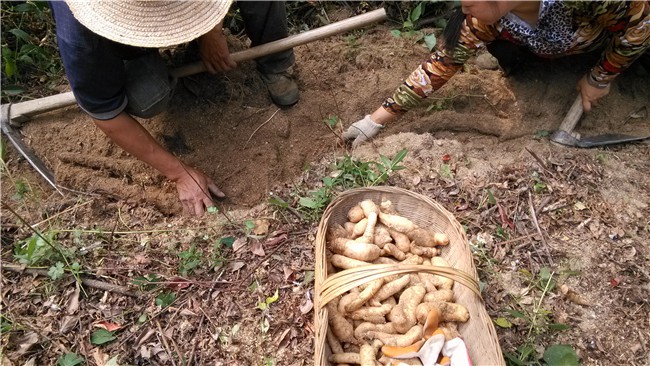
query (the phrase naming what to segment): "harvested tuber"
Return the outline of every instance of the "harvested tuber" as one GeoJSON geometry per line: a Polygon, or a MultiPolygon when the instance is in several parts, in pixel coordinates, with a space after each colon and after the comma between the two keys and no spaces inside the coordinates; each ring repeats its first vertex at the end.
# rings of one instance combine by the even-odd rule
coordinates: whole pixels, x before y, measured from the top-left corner
{"type": "Polygon", "coordinates": [[[423,302],[454,302],[454,294],[452,290],[448,290],[442,289],[443,290],[439,290],[431,292],[427,292],[423,300],[423,302]]]}
{"type": "Polygon", "coordinates": [[[346,231],[347,234],[346,237],[347,238],[353,239],[357,237],[354,234],[355,223],[350,222],[346,222],[343,226],[346,231]]]}
{"type": "Polygon", "coordinates": [[[381,203],[380,204],[380,208],[381,212],[383,212],[389,214],[397,215],[398,214],[390,200],[382,199],[381,203]]]}
{"type": "Polygon", "coordinates": [[[332,363],[339,364],[360,364],[360,354],[358,353],[339,353],[337,354],[333,354],[328,357],[328,361],[332,363]]]}
{"type": "Polygon", "coordinates": [[[389,228],[397,231],[403,233],[407,233],[413,231],[418,227],[413,222],[406,218],[401,216],[384,213],[380,212],[379,217],[380,222],[389,228]]]}
{"type": "Polygon", "coordinates": [[[346,269],[354,268],[364,266],[370,265],[371,263],[353,259],[339,254],[335,254],[330,257],[330,263],[337,268],[346,269]]]}
{"type": "Polygon", "coordinates": [[[362,220],[365,216],[363,209],[358,205],[354,205],[348,212],[347,217],[349,221],[353,223],[357,223],[362,220]]]}
{"type": "Polygon", "coordinates": [[[422,338],[422,331],[423,327],[420,325],[414,325],[410,330],[404,334],[390,334],[374,331],[376,332],[372,332],[373,336],[381,341],[386,345],[403,347],[406,346],[411,345],[416,342],[422,338]]]}
{"type": "Polygon", "coordinates": [[[425,247],[444,246],[449,244],[448,236],[442,233],[438,233],[428,229],[418,228],[413,230],[405,233],[413,242],[415,244],[419,246],[425,247]]]}
{"type": "Polygon", "coordinates": [[[411,245],[411,241],[406,234],[404,234],[395,230],[389,228],[388,230],[395,243],[395,244],[398,248],[404,252],[408,252],[410,249],[411,245]]]}
{"type": "Polygon", "coordinates": [[[383,256],[391,256],[398,260],[398,261],[402,261],[406,258],[406,254],[402,251],[395,245],[390,243],[384,245],[381,252],[383,256]]]}
{"type": "Polygon", "coordinates": [[[354,335],[356,339],[360,342],[374,338],[374,333],[378,332],[386,334],[395,334],[396,332],[392,323],[376,324],[368,322],[365,322],[358,325],[354,330],[354,335]]]}
{"type": "Polygon", "coordinates": [[[410,243],[410,252],[413,254],[429,258],[434,257],[439,255],[439,251],[437,248],[433,247],[427,247],[419,246],[414,243],[410,243]]]}
{"type": "MultiPolygon", "coordinates": [[[[454,280],[443,276],[438,275],[434,275],[435,286],[439,289],[447,289],[451,290],[454,284],[454,280]]],[[[431,265],[435,266],[444,267],[450,267],[449,263],[441,257],[432,257],[431,260],[431,265]]]]}
{"type": "Polygon", "coordinates": [[[360,292],[358,297],[350,303],[345,306],[346,312],[352,312],[358,309],[365,304],[369,300],[377,293],[384,283],[384,278],[379,278],[368,283],[366,287],[360,292]]]}
{"type": "Polygon", "coordinates": [[[403,290],[410,282],[410,278],[409,274],[407,274],[393,281],[384,284],[381,288],[375,295],[372,299],[379,302],[386,300],[395,294],[403,290]]]}
{"type": "Polygon", "coordinates": [[[370,213],[374,213],[377,214],[379,213],[379,209],[377,205],[372,200],[368,199],[359,203],[359,205],[363,210],[365,217],[369,217],[370,213]]]}
{"type": "Polygon", "coordinates": [[[393,240],[388,230],[385,226],[381,224],[377,224],[375,227],[375,231],[374,244],[375,244],[381,248],[386,244],[391,243],[393,240]]]}
{"type": "Polygon", "coordinates": [[[372,345],[368,344],[364,344],[361,346],[360,353],[360,365],[363,366],[375,366],[376,356],[376,350],[372,345]]]}
{"type": "Polygon", "coordinates": [[[354,259],[365,261],[372,261],[378,258],[381,254],[381,249],[375,245],[342,238],[333,241],[330,249],[335,253],[354,259]]]}
{"type": "Polygon", "coordinates": [[[425,288],[420,285],[410,287],[403,291],[396,306],[392,309],[387,318],[394,324],[396,330],[401,333],[405,333],[407,330],[412,328],[417,322],[416,309],[421,302],[426,292],[425,288]]]}
{"type": "Polygon", "coordinates": [[[368,223],[368,218],[364,218],[358,222],[354,225],[353,231],[352,233],[353,237],[359,237],[364,234],[365,231],[368,223]]]}
{"type": "Polygon", "coordinates": [[[344,314],[348,313],[347,312],[346,307],[358,298],[360,292],[358,288],[355,288],[345,295],[341,297],[338,303],[338,309],[339,313],[344,314]]]}
{"type": "Polygon", "coordinates": [[[469,320],[470,316],[469,311],[463,306],[459,304],[446,302],[424,302],[417,306],[415,313],[418,322],[423,323],[425,322],[429,312],[434,309],[438,310],[441,314],[441,321],[448,322],[465,322],[469,320]]]}
{"type": "Polygon", "coordinates": [[[351,343],[356,343],[356,340],[354,336],[353,327],[351,323],[340,313],[339,313],[337,308],[338,304],[336,301],[330,301],[326,306],[328,313],[328,319],[329,325],[333,333],[338,339],[340,341],[351,343]]]}
{"type": "MultiPolygon", "coordinates": [[[[384,317],[391,311],[394,305],[389,304],[385,304],[377,307],[362,307],[350,313],[349,317],[354,320],[362,320],[374,323],[378,322],[368,320],[378,316],[384,317]]],[[[385,323],[385,320],[380,323],[385,323]]]]}
{"type": "Polygon", "coordinates": [[[375,227],[377,223],[377,213],[371,212],[367,219],[367,224],[364,232],[362,236],[354,240],[363,243],[373,243],[374,241],[375,227]]]}

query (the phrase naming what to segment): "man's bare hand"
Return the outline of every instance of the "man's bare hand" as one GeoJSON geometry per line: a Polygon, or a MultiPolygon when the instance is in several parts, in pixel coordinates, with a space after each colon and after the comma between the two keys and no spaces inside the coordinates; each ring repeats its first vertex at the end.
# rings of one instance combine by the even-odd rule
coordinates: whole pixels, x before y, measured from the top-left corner
{"type": "Polygon", "coordinates": [[[218,197],[225,197],[225,195],[216,185],[213,180],[194,168],[185,165],[185,174],[182,174],[175,180],[177,191],[185,213],[190,215],[201,216],[204,214],[206,207],[215,206],[210,194],[211,193],[218,197]]]}
{"type": "Polygon", "coordinates": [[[609,84],[604,88],[599,88],[591,85],[587,79],[590,76],[587,74],[579,81],[577,85],[577,89],[581,94],[584,112],[590,112],[593,106],[595,106],[598,100],[608,94],[612,86],[609,84]]]}
{"type": "Polygon", "coordinates": [[[237,65],[232,58],[229,51],[226,37],[222,32],[222,24],[220,23],[213,29],[199,38],[199,45],[200,55],[203,62],[207,69],[211,73],[222,72],[230,70],[236,67],[237,65]]]}

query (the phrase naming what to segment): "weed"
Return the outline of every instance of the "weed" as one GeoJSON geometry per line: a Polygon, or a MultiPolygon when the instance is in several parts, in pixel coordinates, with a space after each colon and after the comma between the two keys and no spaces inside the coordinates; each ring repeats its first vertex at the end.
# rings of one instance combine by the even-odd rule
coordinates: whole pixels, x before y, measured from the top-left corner
{"type": "Polygon", "coordinates": [[[163,292],[158,295],[155,300],[155,304],[158,306],[161,306],[161,308],[165,308],[169,306],[174,302],[176,298],[176,294],[175,293],[171,291],[166,291],[168,292],[163,292]]]}
{"type": "Polygon", "coordinates": [[[11,196],[12,200],[17,201],[24,200],[25,196],[30,190],[27,184],[24,180],[17,180],[14,184],[15,193],[11,196]]]}
{"type": "Polygon", "coordinates": [[[57,364],[59,366],[74,366],[81,365],[84,363],[84,359],[82,357],[75,353],[66,353],[58,359],[57,364]]]}
{"type": "Polygon", "coordinates": [[[450,165],[446,164],[441,164],[439,171],[439,175],[444,179],[454,180],[454,174],[452,170],[450,165]]]}
{"type": "MultiPolygon", "coordinates": [[[[393,172],[405,169],[401,164],[407,153],[407,149],[402,149],[391,159],[380,154],[380,162],[373,161],[365,162],[355,159],[348,155],[344,156],[341,160],[336,163],[334,172],[329,176],[322,179],[322,187],[308,192],[306,195],[300,196],[298,202],[299,210],[306,214],[307,218],[311,220],[316,220],[331,200],[334,195],[337,191],[360,187],[373,186],[385,183],[393,172]]],[[[277,207],[281,207],[287,202],[277,199],[273,200],[277,207]]]]}
{"type": "Polygon", "coordinates": [[[180,252],[178,255],[180,259],[179,268],[179,274],[184,277],[193,272],[197,268],[201,265],[203,258],[203,252],[199,249],[196,248],[195,244],[192,244],[188,250],[180,252]]]}
{"type": "Polygon", "coordinates": [[[602,152],[598,152],[595,156],[595,160],[599,163],[602,164],[606,163],[608,159],[608,155],[606,153],[602,152]]]}
{"type": "Polygon", "coordinates": [[[437,42],[435,34],[426,34],[422,31],[416,30],[416,23],[421,17],[423,13],[425,2],[420,2],[410,11],[406,19],[402,23],[402,29],[392,29],[391,34],[396,37],[407,37],[413,40],[414,44],[423,40],[427,48],[431,51],[437,42]]]}
{"type": "Polygon", "coordinates": [[[228,246],[227,242],[230,242],[230,246],[231,248],[234,241],[235,237],[225,237],[221,238],[214,244],[212,253],[210,255],[210,270],[214,270],[220,268],[224,265],[226,260],[222,252],[222,245],[228,246]]]}
{"type": "Polygon", "coordinates": [[[55,245],[58,232],[54,231],[50,231],[39,235],[35,234],[25,240],[17,242],[14,248],[14,256],[21,264],[25,264],[30,266],[37,265],[43,265],[51,263],[58,260],[62,260],[59,252],[51,245],[48,242],[55,245]]]}
{"type": "Polygon", "coordinates": [[[144,276],[139,276],[132,279],[131,283],[139,288],[140,291],[149,291],[153,290],[157,288],[161,278],[156,274],[148,274],[144,276]]]}
{"type": "Polygon", "coordinates": [[[540,179],[538,172],[534,172],[532,178],[534,183],[533,184],[533,189],[534,193],[541,193],[545,191],[550,191],[550,187],[540,179]]]}
{"type": "Polygon", "coordinates": [[[279,299],[279,292],[276,288],[274,295],[266,297],[264,301],[259,301],[257,304],[257,308],[261,310],[262,312],[261,329],[263,333],[267,333],[270,327],[268,319],[268,315],[269,309],[271,304],[275,302],[279,299]]]}
{"type": "Polygon", "coordinates": [[[503,240],[507,240],[509,239],[509,235],[505,229],[501,225],[497,225],[497,227],[495,230],[495,235],[503,240]]]}
{"type": "MultiPolygon", "coordinates": [[[[518,304],[519,309],[505,309],[509,316],[528,327],[524,343],[514,352],[509,352],[505,354],[509,365],[524,365],[539,364],[538,360],[542,358],[548,364],[577,365],[577,357],[573,348],[563,345],[553,345],[547,348],[543,355],[539,355],[537,350],[541,336],[551,331],[556,331],[568,329],[568,325],[552,323],[552,312],[543,308],[542,304],[548,293],[554,289],[556,285],[553,272],[548,268],[542,268],[536,277],[526,270],[519,271],[530,281],[532,288],[541,292],[537,301],[533,301],[532,309],[528,309],[520,304],[518,304]],[[558,358],[566,362],[557,363],[558,358]]],[[[499,318],[494,321],[497,326],[508,328],[514,323],[505,318],[499,318]]],[[[535,291],[530,290],[535,295],[535,291]]]]}
{"type": "Polygon", "coordinates": [[[340,119],[338,116],[334,115],[329,115],[323,119],[323,123],[324,121],[329,127],[333,129],[340,121],[340,119]]]}

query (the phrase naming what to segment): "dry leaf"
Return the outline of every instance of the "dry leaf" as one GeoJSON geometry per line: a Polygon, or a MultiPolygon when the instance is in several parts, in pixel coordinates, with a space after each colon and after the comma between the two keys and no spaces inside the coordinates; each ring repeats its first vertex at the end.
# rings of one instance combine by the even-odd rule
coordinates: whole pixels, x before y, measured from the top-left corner
{"type": "Polygon", "coordinates": [[[233,262],[229,267],[231,268],[233,272],[238,270],[245,266],[245,262],[233,262]]]}
{"type": "Polygon", "coordinates": [[[258,240],[254,240],[250,247],[251,251],[254,255],[261,256],[261,257],[265,256],[265,251],[264,251],[262,243],[258,240]]]}
{"type": "Polygon", "coordinates": [[[110,332],[112,332],[121,328],[122,327],[118,324],[113,323],[106,321],[101,321],[93,325],[95,326],[93,327],[102,328],[110,332]]]}
{"type": "Polygon", "coordinates": [[[265,235],[268,233],[269,227],[270,225],[268,220],[264,219],[259,219],[254,222],[255,226],[252,231],[254,235],[265,235]]]}
{"type": "Polygon", "coordinates": [[[24,354],[28,352],[30,348],[39,342],[39,338],[36,332],[31,331],[22,336],[14,342],[19,345],[17,350],[16,350],[15,354],[19,356],[24,354]]]}
{"type": "Polygon", "coordinates": [[[304,302],[300,305],[300,310],[302,314],[306,314],[310,312],[313,309],[314,305],[312,300],[308,298],[306,298],[304,302]]]}
{"type": "Polygon", "coordinates": [[[92,356],[97,366],[104,366],[108,360],[109,356],[103,353],[103,351],[98,347],[93,349],[92,356]]]}
{"type": "Polygon", "coordinates": [[[284,277],[285,281],[289,280],[289,279],[293,274],[294,276],[294,271],[289,267],[285,265],[284,267],[283,265],[283,269],[284,277]]]}
{"type": "Polygon", "coordinates": [[[59,332],[62,334],[64,334],[71,330],[76,324],[78,320],[78,316],[66,315],[68,316],[64,316],[63,320],[62,320],[60,325],[59,332]]]}
{"type": "Polygon", "coordinates": [[[243,247],[246,245],[246,239],[242,238],[237,238],[233,243],[232,249],[233,247],[233,252],[237,252],[243,247]]]}
{"type": "Polygon", "coordinates": [[[278,339],[280,340],[277,342],[278,346],[278,350],[279,349],[285,348],[287,343],[288,343],[289,339],[290,338],[286,336],[289,334],[290,328],[286,328],[288,329],[285,329],[278,339]]]}
{"type": "Polygon", "coordinates": [[[150,259],[144,255],[140,254],[138,254],[133,258],[133,262],[136,264],[149,264],[151,263],[151,259],[150,259]]]}
{"type": "Polygon", "coordinates": [[[421,177],[418,175],[416,175],[413,179],[412,184],[414,185],[412,186],[417,186],[421,181],[421,177]]]}
{"type": "Polygon", "coordinates": [[[178,291],[185,288],[189,287],[191,284],[191,282],[184,278],[180,277],[175,277],[169,280],[170,283],[168,283],[167,288],[173,291],[178,291]]]}
{"type": "Polygon", "coordinates": [[[77,311],[79,307],[79,303],[80,287],[78,282],[77,281],[74,291],[71,292],[67,304],[67,309],[66,311],[68,315],[72,315],[77,311]]]}

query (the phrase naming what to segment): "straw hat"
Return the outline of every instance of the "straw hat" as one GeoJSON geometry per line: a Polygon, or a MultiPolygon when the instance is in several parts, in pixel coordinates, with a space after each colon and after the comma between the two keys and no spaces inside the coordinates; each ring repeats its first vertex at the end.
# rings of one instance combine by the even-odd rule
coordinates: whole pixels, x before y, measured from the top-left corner
{"type": "Polygon", "coordinates": [[[93,32],[111,40],[124,44],[142,47],[164,47],[188,42],[208,32],[223,20],[233,0],[217,0],[209,1],[205,0],[181,1],[133,0],[84,0],[65,0],[75,18],[82,24],[93,32]]]}

